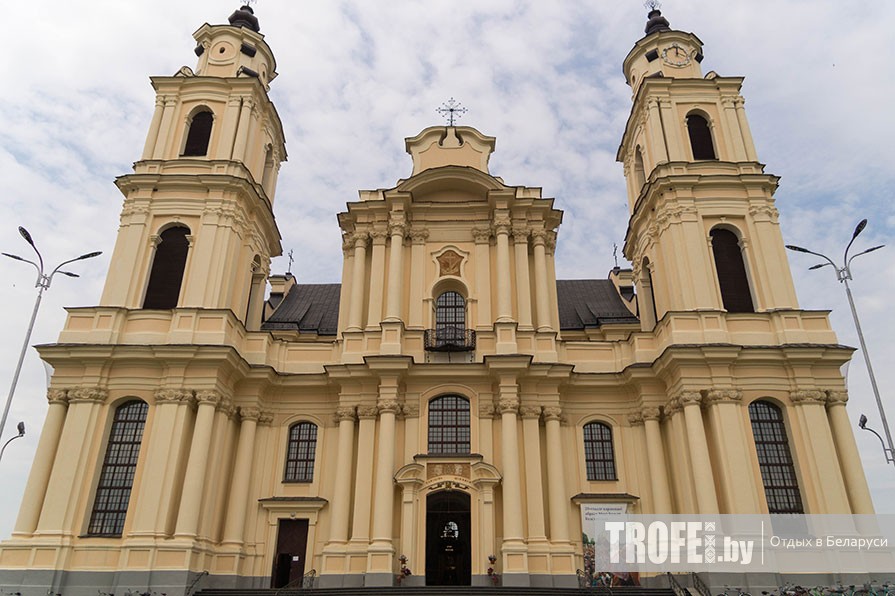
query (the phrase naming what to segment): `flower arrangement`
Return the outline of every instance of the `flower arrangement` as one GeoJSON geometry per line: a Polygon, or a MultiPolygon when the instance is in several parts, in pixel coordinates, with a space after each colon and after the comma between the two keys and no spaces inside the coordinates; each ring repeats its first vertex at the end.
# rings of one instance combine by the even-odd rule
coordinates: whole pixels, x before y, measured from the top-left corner
{"type": "Polygon", "coordinates": [[[488,556],[489,566],[487,570],[487,573],[490,578],[493,585],[498,587],[500,580],[500,575],[495,572],[494,566],[498,557],[492,554],[488,556]]]}
{"type": "Polygon", "coordinates": [[[399,561],[401,564],[401,568],[399,572],[396,577],[396,581],[399,586],[402,585],[402,581],[413,573],[411,571],[407,566],[408,558],[403,554],[399,557],[399,561]]]}

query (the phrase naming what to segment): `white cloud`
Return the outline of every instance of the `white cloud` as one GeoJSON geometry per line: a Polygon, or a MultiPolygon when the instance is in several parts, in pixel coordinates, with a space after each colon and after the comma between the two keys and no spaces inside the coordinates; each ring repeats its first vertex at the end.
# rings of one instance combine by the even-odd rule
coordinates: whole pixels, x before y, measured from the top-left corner
{"type": "MultiPolygon", "coordinates": [[[[540,185],[565,213],[557,256],[560,277],[603,276],[612,266],[612,244],[623,240],[628,215],[622,173],[614,157],[630,105],[630,91],[622,79],[620,63],[642,32],[646,16],[638,3],[441,0],[422,2],[409,0],[303,3],[267,0],[256,7],[262,28],[277,56],[279,74],[271,91],[286,128],[289,160],[283,167],[275,206],[285,248],[299,255],[294,269],[302,282],[333,282],[340,278],[340,241],[335,215],[364,188],[390,187],[411,170],[402,139],[440,121],[433,109],[452,95],[471,109],[462,121],[498,138],[491,171],[511,184],[540,185]]],[[[52,343],[65,321],[62,307],[97,303],[116,231],[121,198],[111,181],[139,157],[154,104],[148,75],[168,75],[195,62],[191,33],[204,22],[223,23],[230,12],[216,0],[198,0],[176,6],[141,0],[97,0],[87,5],[48,0],[15,6],[15,22],[5,29],[8,58],[0,62],[4,122],[0,129],[0,251],[28,252],[15,227],[28,226],[49,260],[57,261],[94,249],[106,251],[102,258],[77,265],[81,280],[58,279],[44,301],[32,343],[52,343]]],[[[872,218],[859,246],[890,242],[895,225],[892,205],[895,120],[890,114],[895,78],[890,76],[889,49],[895,6],[890,3],[758,1],[734,4],[702,0],[671,6],[665,11],[673,27],[695,32],[706,43],[703,70],[747,77],[743,90],[759,155],[770,172],[784,177],[777,197],[785,240],[837,255],[860,217],[872,218]]],[[[888,341],[895,333],[890,305],[895,289],[895,263],[886,250],[856,260],[854,289],[884,397],[891,394],[895,350],[888,341]]],[[[22,418],[29,426],[28,436],[11,445],[0,465],[4,486],[0,499],[0,536],[9,535],[45,409],[43,368],[33,350],[28,355],[7,432],[22,418]]],[[[3,306],[0,380],[10,379],[34,296],[32,271],[18,262],[2,261],[0,295],[3,306]]],[[[834,310],[831,319],[842,343],[858,345],[845,298],[829,271],[806,272],[813,261],[800,254],[791,259],[802,308],[834,310]]],[[[856,432],[879,510],[895,512],[891,499],[895,476],[883,463],[878,441],[867,433],[856,432]]],[[[860,354],[849,371],[853,419],[863,410],[878,427],[878,419],[860,354]]],[[[273,268],[285,270],[284,257],[273,268]]]]}

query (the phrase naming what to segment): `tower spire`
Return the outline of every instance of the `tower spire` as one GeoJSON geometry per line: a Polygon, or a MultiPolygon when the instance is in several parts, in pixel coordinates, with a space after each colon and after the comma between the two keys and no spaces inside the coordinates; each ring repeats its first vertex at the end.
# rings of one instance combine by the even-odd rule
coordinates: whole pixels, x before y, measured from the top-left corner
{"type": "Polygon", "coordinates": [[[645,28],[645,33],[647,36],[660,31],[670,31],[670,25],[667,19],[663,17],[660,10],[662,4],[656,0],[648,0],[644,5],[645,8],[649,9],[648,18],[645,28]]]}
{"type": "Polygon", "coordinates": [[[240,27],[245,27],[259,34],[260,30],[258,18],[254,16],[254,12],[250,5],[250,2],[246,2],[229,17],[228,20],[231,26],[240,27]]]}

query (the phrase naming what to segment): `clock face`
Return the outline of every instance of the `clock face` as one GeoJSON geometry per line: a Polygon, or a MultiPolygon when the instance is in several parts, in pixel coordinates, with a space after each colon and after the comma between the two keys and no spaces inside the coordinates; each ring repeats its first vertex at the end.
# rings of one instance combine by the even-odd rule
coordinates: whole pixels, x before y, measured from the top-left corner
{"type": "Polygon", "coordinates": [[[670,66],[677,67],[682,67],[688,65],[691,60],[690,52],[676,43],[673,44],[663,49],[661,54],[664,62],[670,66]]]}

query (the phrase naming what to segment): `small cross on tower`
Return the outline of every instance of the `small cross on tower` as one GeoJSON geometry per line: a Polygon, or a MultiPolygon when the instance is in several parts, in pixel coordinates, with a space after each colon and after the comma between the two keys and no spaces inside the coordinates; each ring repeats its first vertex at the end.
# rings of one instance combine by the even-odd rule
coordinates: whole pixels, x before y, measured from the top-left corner
{"type": "Polygon", "coordinates": [[[294,256],[293,258],[294,250],[290,249],[287,256],[288,256],[288,261],[289,263],[287,271],[287,275],[291,275],[291,272],[292,266],[294,262],[294,256]]]}
{"type": "Polygon", "coordinates": [[[441,107],[437,108],[436,111],[444,117],[448,122],[448,126],[453,127],[455,126],[455,121],[468,111],[466,107],[462,107],[452,96],[448,101],[443,103],[441,107]]]}

